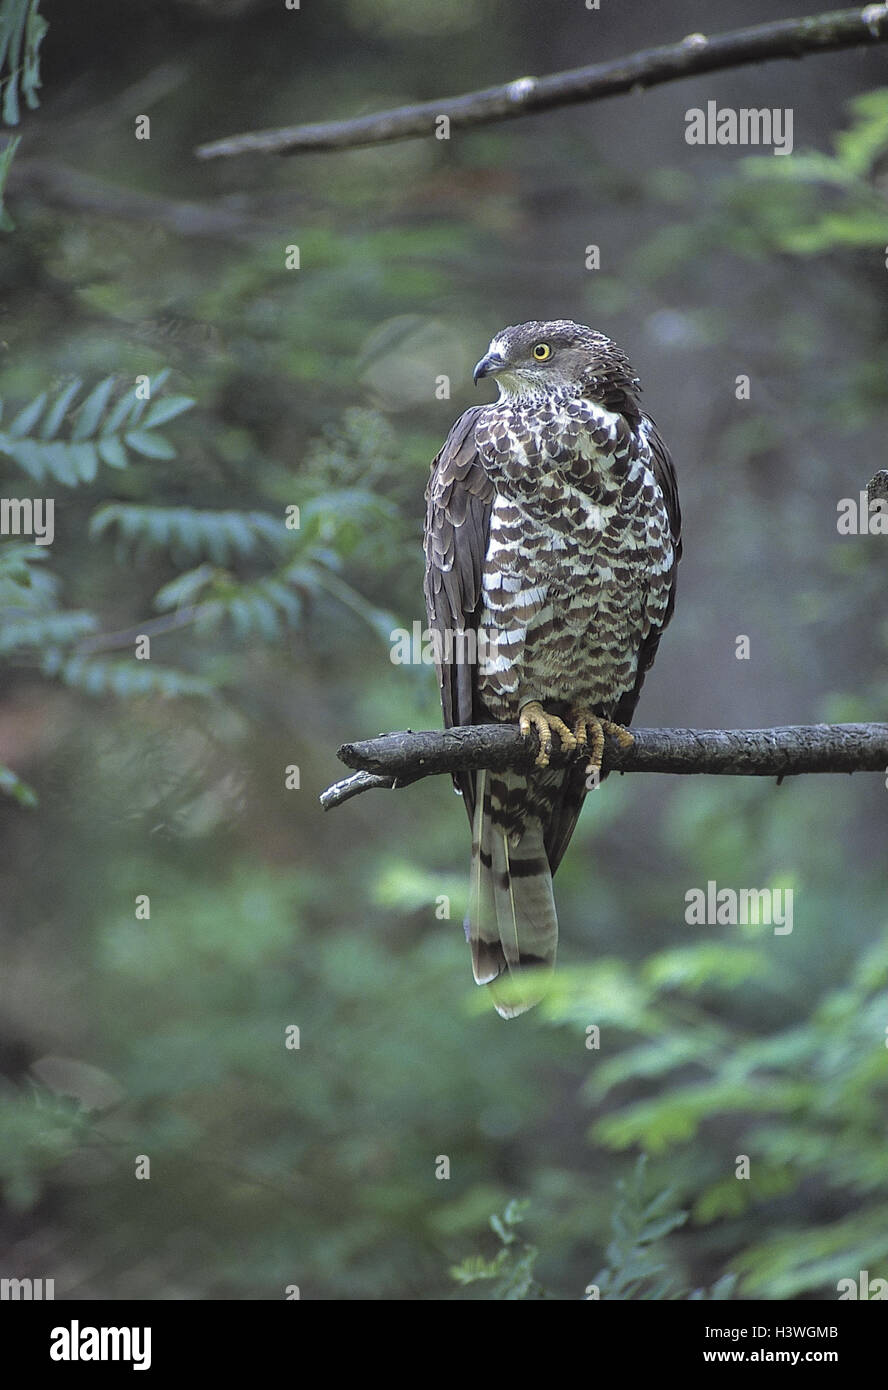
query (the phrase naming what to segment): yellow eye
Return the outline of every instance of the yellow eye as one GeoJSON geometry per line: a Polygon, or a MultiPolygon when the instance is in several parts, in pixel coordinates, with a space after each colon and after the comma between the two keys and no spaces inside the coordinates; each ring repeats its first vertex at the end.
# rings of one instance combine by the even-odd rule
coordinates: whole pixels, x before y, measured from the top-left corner
{"type": "Polygon", "coordinates": [[[535,345],[532,350],[532,354],[535,360],[542,362],[546,361],[551,357],[552,353],[551,347],[548,343],[540,342],[535,345]]]}

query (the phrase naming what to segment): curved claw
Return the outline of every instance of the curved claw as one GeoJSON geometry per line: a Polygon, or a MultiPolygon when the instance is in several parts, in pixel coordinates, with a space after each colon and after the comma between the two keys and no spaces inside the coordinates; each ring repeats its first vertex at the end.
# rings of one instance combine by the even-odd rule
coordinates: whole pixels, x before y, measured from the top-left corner
{"type": "Polygon", "coordinates": [[[571,751],[577,747],[577,737],[558,716],[548,713],[538,701],[530,701],[519,711],[519,729],[522,737],[527,737],[533,728],[537,731],[540,741],[540,750],[535,762],[536,767],[548,767],[553,745],[553,732],[557,733],[564,751],[571,751]]]}
{"type": "Polygon", "coordinates": [[[601,769],[606,733],[614,738],[621,747],[630,747],[634,742],[634,737],[626,728],[607,719],[601,719],[589,710],[579,709],[574,712],[574,734],[577,747],[584,748],[591,739],[590,758],[585,772],[590,775],[601,769]]]}

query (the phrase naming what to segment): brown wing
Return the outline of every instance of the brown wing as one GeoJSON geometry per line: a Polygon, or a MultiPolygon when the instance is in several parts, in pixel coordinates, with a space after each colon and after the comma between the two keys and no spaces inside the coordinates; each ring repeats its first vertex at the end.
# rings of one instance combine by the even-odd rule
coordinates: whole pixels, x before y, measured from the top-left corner
{"type": "MultiPolygon", "coordinates": [[[[652,629],[640,648],[636,681],[632,690],[621,697],[613,714],[614,721],[626,726],[631,722],[646,675],[653,665],[661,636],[672,616],[675,600],[676,570],[681,554],[681,517],[675,469],[671,456],[657,428],[649,417],[642,417],[647,425],[647,436],[652,454],[652,469],[664,497],[674,549],[674,556],[668,604],[661,624],[652,629]]],[[[547,828],[545,844],[553,875],[561,860],[575,828],[585,794],[585,770],[583,764],[571,766],[560,790],[560,795],[547,828]]]]}
{"type": "MultiPolygon", "coordinates": [[[[425,533],[426,567],[424,589],[429,626],[440,634],[442,661],[436,662],[445,728],[481,722],[476,700],[476,665],[448,658],[457,655],[444,640],[461,631],[477,631],[482,599],[482,576],[494,490],[478,455],[475,442],[475,425],[482,406],[470,408],[455,422],[443,446],[433,462],[426,497],[428,506],[425,533]]],[[[471,821],[474,803],[474,775],[467,773],[454,776],[454,782],[463,795],[471,821]]]]}

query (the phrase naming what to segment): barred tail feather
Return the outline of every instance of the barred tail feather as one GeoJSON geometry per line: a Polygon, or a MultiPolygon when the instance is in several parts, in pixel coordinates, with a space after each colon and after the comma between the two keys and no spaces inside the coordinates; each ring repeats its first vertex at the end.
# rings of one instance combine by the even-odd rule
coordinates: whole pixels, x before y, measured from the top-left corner
{"type": "Polygon", "coordinates": [[[469,902],[466,931],[471,948],[474,975],[477,983],[492,985],[499,979],[522,980],[522,985],[531,985],[530,991],[509,989],[498,998],[494,989],[494,1004],[501,1016],[508,1018],[520,1015],[540,1001],[530,978],[536,971],[554,966],[558,931],[550,871],[545,849],[543,829],[539,819],[529,816],[517,844],[502,823],[502,808],[497,797],[491,795],[490,773],[477,773],[469,902]]]}
{"type": "Polygon", "coordinates": [[[474,978],[479,985],[489,984],[507,968],[499,937],[491,866],[489,799],[487,785],[489,774],[480,770],[476,775],[475,804],[472,835],[472,853],[468,912],[465,924],[466,935],[471,947],[474,978]]]}

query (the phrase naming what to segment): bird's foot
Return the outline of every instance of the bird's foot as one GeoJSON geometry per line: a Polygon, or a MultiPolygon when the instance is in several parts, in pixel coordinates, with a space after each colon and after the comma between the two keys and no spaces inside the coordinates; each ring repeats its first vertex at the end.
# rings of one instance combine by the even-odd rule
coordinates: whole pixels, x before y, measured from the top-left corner
{"type": "Polygon", "coordinates": [[[590,755],[586,770],[588,776],[600,772],[605,744],[605,734],[611,735],[623,749],[631,747],[634,742],[634,736],[624,727],[607,719],[601,719],[591,711],[584,709],[573,710],[574,725],[573,734],[577,748],[589,747],[590,755]]]}
{"type": "Polygon", "coordinates": [[[536,760],[536,766],[543,768],[548,766],[552,749],[553,733],[557,734],[561,742],[562,749],[567,752],[573,751],[577,746],[577,739],[570,729],[558,716],[548,713],[538,701],[531,701],[524,705],[519,712],[519,727],[521,735],[526,738],[533,728],[538,732],[540,743],[540,750],[536,760]]]}

